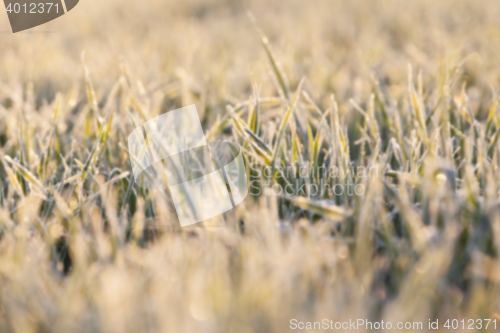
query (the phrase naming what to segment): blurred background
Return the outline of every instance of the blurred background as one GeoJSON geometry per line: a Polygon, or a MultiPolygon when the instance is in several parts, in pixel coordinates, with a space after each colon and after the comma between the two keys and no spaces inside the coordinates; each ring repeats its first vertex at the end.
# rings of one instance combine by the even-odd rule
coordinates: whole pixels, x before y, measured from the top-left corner
{"type": "Polygon", "coordinates": [[[211,103],[247,97],[250,91],[249,75],[253,73],[264,89],[273,87],[267,74],[268,67],[259,36],[246,12],[252,12],[258,25],[267,36],[293,86],[303,76],[307,76],[307,83],[316,95],[335,93],[341,97],[358,97],[368,90],[365,79],[372,70],[383,80],[400,83],[406,80],[408,63],[412,64],[417,71],[423,69],[425,79],[435,74],[441,62],[464,66],[467,82],[476,88],[472,98],[481,98],[491,84],[498,84],[498,71],[495,60],[499,50],[499,4],[495,1],[404,1],[392,0],[316,1],[312,3],[301,1],[193,1],[111,1],[83,0],[77,10],[49,23],[19,34],[11,34],[6,12],[0,13],[1,45],[0,73],[2,82],[12,84],[32,81],[39,98],[53,99],[57,91],[82,82],[81,54],[85,50],[87,64],[100,91],[108,91],[120,73],[120,59],[124,59],[132,73],[144,83],[144,88],[149,94],[182,76],[197,89],[208,89],[211,103]]]}

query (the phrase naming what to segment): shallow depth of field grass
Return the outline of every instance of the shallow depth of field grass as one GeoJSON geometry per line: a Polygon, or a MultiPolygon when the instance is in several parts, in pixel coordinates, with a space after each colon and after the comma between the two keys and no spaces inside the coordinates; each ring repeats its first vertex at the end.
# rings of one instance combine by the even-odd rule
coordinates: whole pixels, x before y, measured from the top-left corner
{"type": "MultiPolygon", "coordinates": [[[[0,332],[288,332],[290,321],[361,320],[424,323],[439,319],[441,329],[447,319],[496,319],[500,328],[500,204],[499,200],[500,158],[500,3],[496,0],[454,0],[252,1],[244,4],[236,1],[84,0],[73,11],[57,20],[26,33],[0,34],[0,332]],[[312,174],[300,179],[306,191],[298,196],[250,196],[234,210],[210,221],[181,229],[167,192],[142,190],[133,184],[126,137],[139,124],[160,114],[195,102],[208,139],[238,142],[248,165],[283,167],[308,165],[343,168],[354,166],[377,167],[378,176],[360,177],[351,174],[325,179],[331,185],[359,184],[366,189],[364,195],[313,195],[307,191],[321,180],[312,174]]],[[[274,174],[271,184],[285,185],[296,180],[274,174]]],[[[6,13],[0,13],[0,30],[9,31],[6,13]]],[[[267,181],[248,168],[249,180],[267,181]]]]}

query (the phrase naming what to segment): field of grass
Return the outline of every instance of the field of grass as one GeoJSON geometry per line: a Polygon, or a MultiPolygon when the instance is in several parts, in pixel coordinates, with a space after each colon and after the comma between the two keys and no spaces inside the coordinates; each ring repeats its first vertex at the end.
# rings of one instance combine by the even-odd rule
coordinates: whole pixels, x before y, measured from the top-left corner
{"type": "Polygon", "coordinates": [[[422,322],[424,332],[429,322],[439,320],[440,332],[447,320],[492,319],[500,329],[500,105],[500,3],[496,0],[441,0],[265,1],[83,0],[74,10],[55,21],[23,33],[11,34],[6,13],[0,15],[0,332],[259,332],[289,332],[291,318],[303,322],[323,321],[422,322]],[[237,142],[244,153],[250,181],[257,186],[299,184],[304,191],[289,195],[257,195],[255,189],[236,209],[204,223],[181,229],[168,192],[156,190],[147,191],[134,185],[126,138],[136,126],[159,114],[195,103],[208,139],[237,142]],[[291,167],[348,170],[364,167],[378,171],[367,177],[355,172],[321,176],[278,173],[291,167]],[[311,189],[324,183],[338,187],[356,184],[365,190],[362,195],[315,193],[311,189]]]}

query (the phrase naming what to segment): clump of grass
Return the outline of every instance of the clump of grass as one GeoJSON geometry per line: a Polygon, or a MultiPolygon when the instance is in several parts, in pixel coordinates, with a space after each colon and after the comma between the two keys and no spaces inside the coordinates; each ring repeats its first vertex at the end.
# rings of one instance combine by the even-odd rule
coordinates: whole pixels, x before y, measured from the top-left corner
{"type": "MultiPolygon", "coordinates": [[[[248,32],[249,54],[257,54],[261,65],[229,88],[222,55],[215,63],[209,54],[197,53],[208,72],[207,82],[187,70],[168,68],[164,83],[137,62],[120,59],[114,69],[103,70],[90,49],[83,60],[81,83],[52,94],[27,81],[18,86],[10,82],[0,86],[0,332],[72,331],[119,332],[155,331],[282,332],[289,329],[290,318],[302,321],[365,319],[374,321],[409,322],[454,319],[499,319],[500,231],[498,196],[500,120],[496,85],[492,89],[483,83],[489,77],[466,60],[457,60],[453,54],[430,60],[408,41],[404,66],[398,63],[401,40],[418,41],[411,30],[426,31],[424,26],[409,28],[389,10],[362,0],[364,10],[349,4],[324,4],[360,21],[366,10],[390,16],[393,20],[368,19],[365,24],[388,37],[380,64],[362,64],[369,68],[360,75],[358,65],[380,51],[364,38],[377,36],[374,31],[341,30],[331,32],[338,52],[348,56],[333,59],[340,65],[332,67],[327,46],[317,40],[314,50],[298,34],[294,44],[316,54],[288,54],[280,43],[286,31],[274,38],[248,32]],[[194,227],[180,228],[168,191],[146,190],[135,186],[127,149],[127,136],[139,123],[189,102],[197,103],[208,140],[225,139],[239,144],[244,154],[252,193],[237,209],[194,227]],[[325,185],[332,189],[359,185],[364,189],[362,195],[313,191],[325,185]],[[298,192],[264,196],[265,185],[299,188],[298,192]],[[359,33],[360,50],[356,52],[344,37],[359,33]],[[325,169],[327,174],[297,171],[325,169]],[[367,173],[351,172],[359,167],[367,167],[367,173]],[[319,65],[299,67],[315,59],[319,65]]],[[[477,12],[486,15],[481,25],[498,34],[498,28],[480,5],[466,1],[470,8],[461,8],[445,22],[454,27],[454,16],[477,12]]],[[[404,5],[419,11],[437,27],[425,2],[412,1],[404,5]]],[[[189,2],[182,17],[203,16],[201,5],[189,2]]],[[[297,4],[282,20],[293,25],[294,13],[307,12],[307,4],[297,4]]],[[[162,42],[148,36],[153,63],[162,42]]],[[[460,40],[451,28],[442,32],[450,44],[460,40]]],[[[133,34],[124,38],[137,46],[147,42],[133,34]]],[[[475,30],[467,38],[481,44],[484,36],[475,30]]],[[[304,29],[329,35],[312,21],[304,29]]],[[[103,45],[101,39],[88,32],[87,40],[103,45]]],[[[206,22],[212,33],[220,33],[218,24],[206,22]]],[[[488,54],[491,44],[484,44],[478,50],[488,54]]],[[[331,17],[319,15],[320,22],[330,22],[331,17]]],[[[191,28],[203,37],[207,29],[191,28]]],[[[172,27],[184,27],[181,22],[173,20],[172,27]]],[[[193,45],[178,44],[185,52],[193,45]]],[[[230,26],[233,21],[226,17],[223,26],[230,26]]],[[[165,4],[152,1],[155,10],[165,4]]],[[[111,21],[123,23],[117,14],[111,21]]],[[[176,49],[164,56],[176,57],[176,49]]],[[[444,1],[446,9],[456,4],[444,1]]],[[[137,49],[128,54],[135,60],[137,49]]],[[[60,53],[70,52],[60,45],[60,53]]],[[[397,10],[402,5],[391,1],[397,10]]]]}

